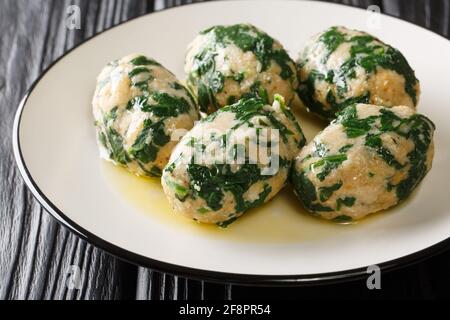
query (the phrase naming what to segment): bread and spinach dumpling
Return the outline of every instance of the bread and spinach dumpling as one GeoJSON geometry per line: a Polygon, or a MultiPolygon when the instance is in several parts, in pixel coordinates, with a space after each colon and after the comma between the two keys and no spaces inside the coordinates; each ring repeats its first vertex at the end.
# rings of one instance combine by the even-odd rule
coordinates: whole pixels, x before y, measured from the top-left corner
{"type": "Polygon", "coordinates": [[[175,212],[203,223],[215,223],[221,226],[225,226],[234,221],[247,210],[265,203],[275,196],[285,185],[293,159],[306,142],[300,126],[280,95],[276,96],[273,106],[267,105],[259,98],[243,99],[232,105],[225,107],[203,119],[189,132],[185,135],[175,149],[161,178],[164,191],[175,212]]]}
{"type": "Polygon", "coordinates": [[[342,27],[332,27],[325,31],[315,36],[311,39],[301,54],[297,64],[300,84],[298,92],[301,99],[309,110],[329,120],[334,119],[337,112],[354,103],[365,103],[385,106],[389,107],[401,105],[408,106],[414,109],[418,101],[420,92],[419,82],[416,78],[414,72],[401,52],[376,38],[364,32],[352,30],[342,27]]]}
{"type": "Polygon", "coordinates": [[[386,209],[400,202],[410,195],[431,168],[434,152],[433,136],[434,124],[426,117],[405,106],[387,108],[373,105],[357,104],[345,108],[334,121],[300,152],[296,159],[291,176],[291,182],[298,197],[305,208],[315,215],[340,222],[346,222],[359,219],[371,213],[386,209]]]}
{"type": "Polygon", "coordinates": [[[112,161],[117,165],[123,166],[136,175],[153,176],[160,176],[163,168],[167,163],[173,148],[177,143],[176,139],[171,139],[173,133],[180,129],[191,129],[199,116],[194,99],[184,86],[179,82],[173,74],[153,59],[140,55],[133,54],[110,63],[100,72],[93,100],[93,111],[98,138],[99,146],[102,158],[112,161]]]}
{"type": "Polygon", "coordinates": [[[188,77],[187,82],[197,96],[200,110],[209,114],[222,107],[233,103],[244,97],[259,96],[272,104],[274,94],[279,94],[283,96],[289,106],[295,96],[298,83],[295,64],[281,44],[264,32],[249,24],[238,24],[229,26],[215,26],[201,32],[188,47],[185,64],[185,71],[188,77]]]}

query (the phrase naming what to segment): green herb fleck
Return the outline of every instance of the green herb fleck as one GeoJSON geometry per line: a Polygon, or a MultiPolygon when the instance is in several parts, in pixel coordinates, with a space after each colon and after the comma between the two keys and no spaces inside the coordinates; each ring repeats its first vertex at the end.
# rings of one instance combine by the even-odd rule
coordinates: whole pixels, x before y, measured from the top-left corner
{"type": "Polygon", "coordinates": [[[144,56],[138,56],[130,61],[130,63],[136,66],[145,65],[153,65],[160,66],[160,64],[156,61],[154,59],[148,58],[144,56]]]}
{"type": "Polygon", "coordinates": [[[319,190],[319,196],[321,201],[326,201],[331,197],[333,193],[341,188],[343,184],[341,180],[340,182],[328,187],[320,187],[319,190]]]}
{"type": "Polygon", "coordinates": [[[353,218],[349,216],[345,215],[341,215],[336,217],[335,218],[331,220],[336,223],[348,223],[353,221],[353,218]]]}
{"type": "Polygon", "coordinates": [[[337,199],[336,204],[336,211],[340,211],[340,210],[342,206],[343,205],[347,207],[352,207],[354,204],[356,200],[356,198],[352,197],[344,197],[346,198],[341,198],[337,199]]]}

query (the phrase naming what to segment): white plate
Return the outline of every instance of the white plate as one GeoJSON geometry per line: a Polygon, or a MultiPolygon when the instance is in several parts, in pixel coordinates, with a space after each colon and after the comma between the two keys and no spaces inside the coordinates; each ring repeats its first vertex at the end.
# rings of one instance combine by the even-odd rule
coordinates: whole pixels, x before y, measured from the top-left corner
{"type": "MultiPolygon", "coordinates": [[[[363,10],[337,5],[313,2],[250,1],[208,3],[186,6],[134,19],[99,35],[73,50],[51,66],[29,92],[20,106],[14,124],[14,152],[22,175],[35,196],[52,215],[92,243],[124,259],[161,270],[193,277],[243,283],[287,283],[320,282],[364,275],[366,266],[376,264],[388,269],[423,258],[446,248],[450,234],[450,208],[447,194],[450,177],[450,108],[450,98],[447,77],[450,73],[450,42],[426,30],[388,16],[382,16],[377,30],[371,30],[368,13],[363,10]],[[287,189],[271,203],[251,212],[225,230],[202,226],[173,215],[157,183],[134,177],[99,160],[96,144],[90,103],[97,74],[107,62],[133,52],[140,52],[154,57],[182,79],[184,54],[187,45],[200,30],[215,24],[229,24],[249,21],[283,42],[294,59],[309,37],[333,25],[342,25],[371,32],[404,53],[421,81],[422,93],[419,110],[436,123],[436,153],[433,168],[419,188],[405,204],[355,225],[337,225],[320,221],[307,215],[287,189]]],[[[302,115],[302,124],[310,138],[318,130],[317,123],[302,115]]]]}

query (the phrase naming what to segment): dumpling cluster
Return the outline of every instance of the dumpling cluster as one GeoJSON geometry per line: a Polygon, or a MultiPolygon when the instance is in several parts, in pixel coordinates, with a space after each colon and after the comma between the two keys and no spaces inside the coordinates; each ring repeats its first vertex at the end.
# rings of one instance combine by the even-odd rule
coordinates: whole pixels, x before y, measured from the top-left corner
{"type": "Polygon", "coordinates": [[[215,26],[201,32],[188,47],[185,62],[187,89],[169,71],[154,60],[142,55],[130,55],[107,65],[99,76],[93,102],[93,110],[102,157],[126,168],[136,175],[160,176],[163,189],[175,212],[199,222],[225,226],[234,221],[246,211],[271,200],[289,180],[302,205],[314,215],[338,222],[349,222],[395,205],[410,195],[431,168],[434,152],[433,135],[435,127],[429,119],[415,112],[420,93],[420,85],[406,59],[399,51],[366,33],[341,27],[332,27],[311,39],[295,63],[280,43],[261,30],[249,24],[238,24],[227,26],[215,26]],[[332,122],[307,145],[300,125],[289,107],[299,97],[308,110],[332,122]],[[195,124],[201,112],[206,116],[195,124]]]}
{"type": "Polygon", "coordinates": [[[296,158],[290,178],[294,191],[305,208],[315,215],[338,222],[347,222],[359,219],[371,213],[392,207],[410,195],[431,168],[434,152],[433,136],[434,124],[426,117],[415,112],[420,93],[420,86],[414,72],[401,52],[367,33],[340,27],[332,27],[310,39],[297,62],[299,82],[298,95],[308,110],[332,122],[307,145],[296,158]]]}

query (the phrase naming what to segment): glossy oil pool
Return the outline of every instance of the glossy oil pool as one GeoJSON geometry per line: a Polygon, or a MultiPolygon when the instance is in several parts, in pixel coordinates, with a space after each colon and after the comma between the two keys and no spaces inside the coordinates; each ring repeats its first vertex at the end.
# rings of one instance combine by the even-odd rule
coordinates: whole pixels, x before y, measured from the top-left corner
{"type": "MultiPolygon", "coordinates": [[[[371,223],[374,219],[378,219],[383,214],[372,214],[361,223],[338,224],[311,216],[301,205],[289,186],[285,187],[281,192],[270,201],[260,207],[249,210],[236,221],[224,229],[213,225],[201,224],[174,213],[167,200],[161,186],[160,178],[152,178],[138,177],[131,174],[124,169],[102,160],[102,171],[107,181],[117,195],[150,219],[155,219],[164,224],[178,229],[182,232],[191,232],[206,238],[259,243],[295,243],[327,238],[348,232],[362,224],[371,223]]],[[[311,141],[316,134],[327,125],[302,111],[298,116],[307,140],[311,141]]]]}

